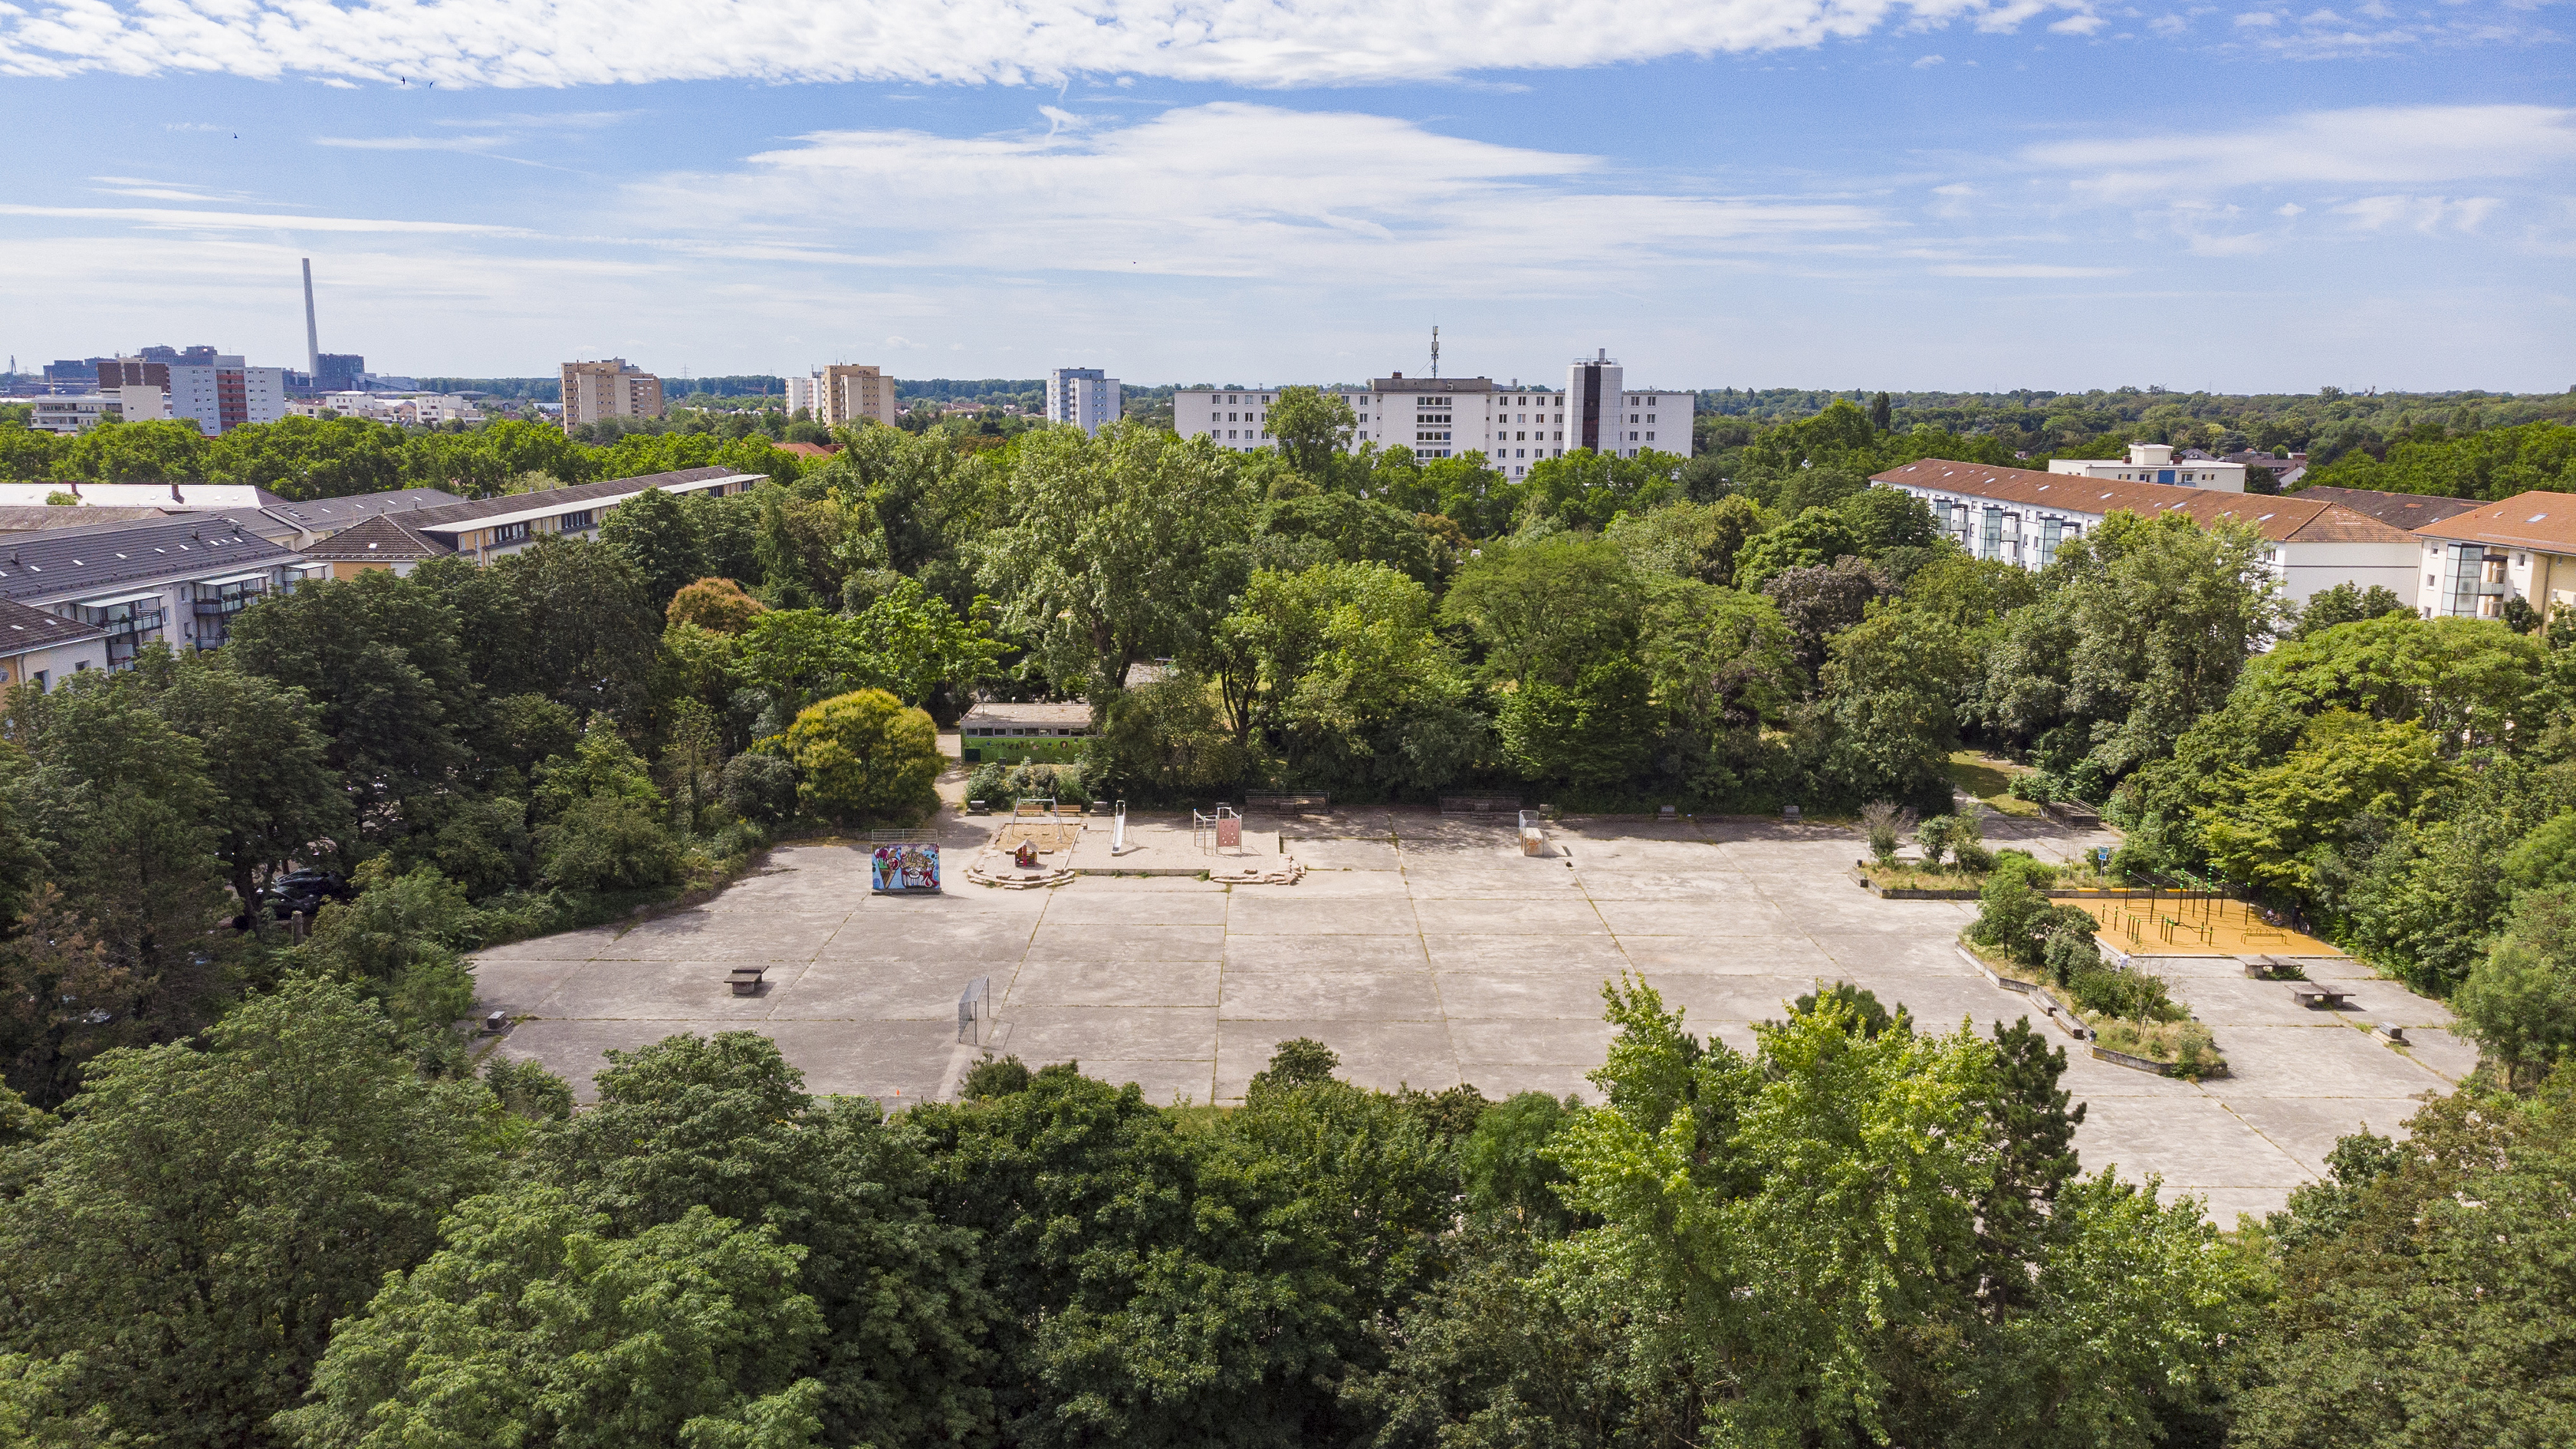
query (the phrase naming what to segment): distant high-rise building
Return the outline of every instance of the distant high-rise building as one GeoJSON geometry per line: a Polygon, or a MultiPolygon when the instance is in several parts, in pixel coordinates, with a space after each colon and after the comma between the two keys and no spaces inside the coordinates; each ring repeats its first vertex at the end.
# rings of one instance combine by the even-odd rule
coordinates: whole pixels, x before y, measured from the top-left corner
{"type": "Polygon", "coordinates": [[[1046,418],[1049,423],[1078,425],[1090,434],[1121,415],[1121,385],[1118,379],[1107,377],[1102,369],[1060,368],[1051,371],[1046,385],[1046,418]]]}
{"type": "Polygon", "coordinates": [[[214,436],[244,424],[276,422],[285,416],[285,369],[280,367],[248,367],[241,355],[216,354],[205,364],[182,363],[168,366],[169,417],[194,421],[205,435],[214,436]]]}
{"type": "Polygon", "coordinates": [[[563,424],[567,431],[608,418],[661,417],[664,407],[662,383],[658,376],[640,370],[619,357],[605,360],[566,362],[561,369],[563,424]]]}
{"type": "Polygon", "coordinates": [[[170,366],[166,362],[136,358],[101,359],[96,368],[97,388],[102,393],[111,394],[126,386],[155,385],[166,391],[170,385],[170,366]]]}
{"type": "Polygon", "coordinates": [[[316,354],[311,383],[313,391],[349,391],[362,389],[366,369],[364,356],[353,354],[316,354]]]}
{"type": "Polygon", "coordinates": [[[789,378],[791,411],[799,405],[809,409],[812,420],[834,427],[849,426],[866,417],[892,426],[899,416],[893,380],[874,365],[836,364],[817,371],[802,379],[789,378]]]}
{"type": "MultiPolygon", "coordinates": [[[[1573,363],[1566,392],[1481,377],[1407,378],[1402,372],[1374,379],[1367,388],[1326,389],[1353,411],[1352,449],[1407,447],[1419,458],[1445,458],[1477,454],[1505,478],[1524,478],[1537,463],[1583,449],[1625,458],[1650,451],[1691,457],[1695,393],[1668,390],[1629,391],[1620,365],[1602,353],[1573,363]]],[[[1220,447],[1242,451],[1277,446],[1269,416],[1277,388],[1178,388],[1173,399],[1175,430],[1185,437],[1207,436],[1220,447]]]]}

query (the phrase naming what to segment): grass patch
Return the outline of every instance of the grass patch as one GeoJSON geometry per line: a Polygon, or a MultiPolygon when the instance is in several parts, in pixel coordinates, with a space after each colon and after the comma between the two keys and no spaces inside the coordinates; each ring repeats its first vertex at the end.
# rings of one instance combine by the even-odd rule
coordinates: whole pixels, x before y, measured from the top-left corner
{"type": "Polygon", "coordinates": [[[2026,818],[2041,816],[2044,812],[2038,804],[2015,797],[2009,792],[2014,775],[2022,772],[1970,750],[1952,752],[1945,765],[1945,772],[1956,787],[2001,813],[2026,818]]]}
{"type": "MultiPolygon", "coordinates": [[[[1902,861],[1892,866],[1881,866],[1874,863],[1859,867],[1859,874],[1873,886],[1890,889],[1956,890],[1979,891],[1990,872],[1967,872],[1950,863],[1931,868],[1912,861],[1902,861]]],[[[2056,881],[2038,882],[2042,889],[2055,888],[2056,881]]]]}
{"type": "Polygon", "coordinates": [[[2190,1077],[2219,1074],[2225,1070],[2225,1059],[2216,1051],[2211,1030],[2197,1021],[2158,1022],[2127,1019],[2088,1021],[2095,1033],[2097,1044],[2109,1050],[2160,1062],[2174,1068],[2176,1075],[2190,1077]]]}

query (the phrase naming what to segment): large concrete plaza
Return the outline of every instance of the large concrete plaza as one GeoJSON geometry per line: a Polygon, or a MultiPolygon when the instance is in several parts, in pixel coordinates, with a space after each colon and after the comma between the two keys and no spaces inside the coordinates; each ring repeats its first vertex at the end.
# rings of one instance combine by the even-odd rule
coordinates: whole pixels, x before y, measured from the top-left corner
{"type": "MultiPolygon", "coordinates": [[[[1847,878],[1857,842],[1845,828],[1746,821],[1565,821],[1548,857],[1521,855],[1507,824],[1371,808],[1279,822],[1306,876],[1294,886],[1221,887],[1187,877],[1086,877],[1048,891],[955,887],[941,897],[870,897],[864,847],[792,846],[710,903],[632,925],[562,934],[482,952],[475,963],[483,1006],[520,1018],[498,1049],[539,1058],[586,1090],[602,1049],[746,1026],[772,1035],[817,1092],[876,1096],[891,1105],[937,1097],[975,1053],[956,1044],[956,999],[969,979],[989,975],[994,1013],[986,1044],[1035,1064],[1076,1058],[1092,1076],[1139,1083],[1155,1101],[1233,1101],[1282,1039],[1309,1035],[1337,1049],[1350,1079],[1373,1087],[1474,1085],[1493,1098],[1526,1089],[1599,1096],[1585,1078],[1604,1058],[1601,983],[1624,971],[1648,980],[1700,1030],[1749,1047],[1752,1027],[1821,980],[1851,979],[1934,1030],[2022,1017],[2026,1000],[1989,985],[1954,948],[1972,902],[1879,900],[1847,878]],[[726,970],[756,960],[768,969],[759,995],[731,995],[726,970]]],[[[2315,1175],[2336,1138],[2365,1124],[2385,1133],[2474,1064],[2441,1008],[2351,962],[2310,962],[2310,976],[2347,980],[2357,999],[2342,1013],[2301,1009],[2279,983],[2249,981],[2224,957],[2153,962],[2216,1036],[2233,1074],[2198,1086],[2098,1062],[2074,1046],[2066,1084],[2090,1108],[2078,1141],[2087,1169],[2109,1164],[2207,1198],[2219,1221],[2280,1206],[2290,1188],[2315,1175]],[[2387,1046],[2365,1029],[2382,1021],[2412,1028],[2406,1049],[2387,1046]]],[[[2060,857],[2090,841],[1996,820],[1988,837],[2060,857]]],[[[951,818],[942,828],[954,875],[983,830],[951,818]]]]}

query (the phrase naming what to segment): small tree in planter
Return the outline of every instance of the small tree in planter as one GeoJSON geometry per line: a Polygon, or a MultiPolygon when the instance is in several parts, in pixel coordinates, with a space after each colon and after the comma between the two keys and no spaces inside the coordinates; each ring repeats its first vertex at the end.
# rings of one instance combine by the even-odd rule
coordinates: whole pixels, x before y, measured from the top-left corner
{"type": "Polygon", "coordinates": [[[1916,843],[1922,852],[1923,862],[1927,868],[1937,868],[1951,847],[1958,818],[1949,814],[1923,819],[1914,832],[1916,843]]]}
{"type": "Polygon", "coordinates": [[[1902,837],[1906,812],[1892,802],[1878,801],[1864,806],[1859,813],[1873,858],[1882,868],[1895,864],[1902,837]]]}

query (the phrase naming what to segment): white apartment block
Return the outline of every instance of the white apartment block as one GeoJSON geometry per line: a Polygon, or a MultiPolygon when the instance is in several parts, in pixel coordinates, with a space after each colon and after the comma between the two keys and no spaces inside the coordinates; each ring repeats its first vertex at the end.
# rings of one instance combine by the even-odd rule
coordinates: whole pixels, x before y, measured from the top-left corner
{"type": "Polygon", "coordinates": [[[1046,420],[1052,424],[1074,424],[1090,434],[1121,415],[1121,385],[1119,379],[1107,377],[1102,369],[1057,368],[1048,375],[1045,394],[1046,420]]]}
{"type": "Polygon", "coordinates": [[[2125,460],[2051,459],[2046,470],[2054,474],[2081,476],[2110,481],[2156,484],[2244,493],[2248,465],[2200,456],[2177,459],[2171,445],[2131,443],[2125,460]]]}
{"type": "MultiPolygon", "coordinates": [[[[1651,451],[1690,457],[1696,395],[1687,391],[1626,389],[1622,368],[1604,354],[1572,363],[1566,392],[1486,378],[1408,378],[1399,372],[1372,381],[1368,389],[1329,389],[1352,409],[1356,424],[1351,447],[1408,448],[1423,459],[1481,454],[1489,467],[1507,477],[1523,477],[1536,463],[1587,447],[1598,453],[1630,458],[1651,451]]],[[[1186,388],[1174,394],[1174,429],[1184,437],[1205,435],[1222,447],[1246,450],[1274,445],[1267,418],[1278,389],[1186,388]]]]}
{"type": "Polygon", "coordinates": [[[326,413],[410,426],[431,426],[452,420],[472,423],[481,421],[483,416],[470,399],[461,395],[424,394],[398,395],[352,391],[337,391],[288,400],[287,410],[294,415],[319,418],[326,413]]]}

